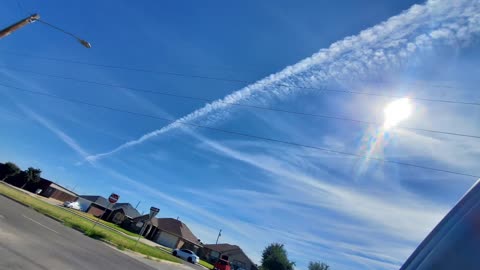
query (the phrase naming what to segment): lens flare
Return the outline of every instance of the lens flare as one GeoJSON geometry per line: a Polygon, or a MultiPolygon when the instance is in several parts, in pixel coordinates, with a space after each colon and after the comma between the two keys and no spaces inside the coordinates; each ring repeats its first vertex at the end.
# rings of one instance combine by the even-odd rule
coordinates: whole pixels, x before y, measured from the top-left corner
{"type": "Polygon", "coordinates": [[[401,122],[409,118],[412,112],[412,105],[409,98],[400,98],[388,104],[384,109],[385,121],[383,126],[385,130],[387,130],[398,125],[401,122]]]}

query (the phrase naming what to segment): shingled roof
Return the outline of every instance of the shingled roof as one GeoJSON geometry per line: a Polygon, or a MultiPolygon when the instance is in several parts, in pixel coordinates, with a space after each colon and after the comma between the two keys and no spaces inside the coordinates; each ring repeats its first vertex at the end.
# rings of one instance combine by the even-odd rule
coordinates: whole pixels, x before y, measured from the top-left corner
{"type": "Polygon", "coordinates": [[[95,195],[81,195],[80,197],[105,208],[108,208],[109,204],[108,200],[105,198],[101,196],[95,195]]]}
{"type": "Polygon", "coordinates": [[[121,208],[124,212],[125,216],[129,217],[130,218],[135,218],[141,215],[130,203],[117,203],[111,208],[114,210],[119,209],[121,208]]]}
{"type": "Polygon", "coordinates": [[[230,251],[239,249],[241,250],[239,246],[226,243],[223,243],[219,244],[205,244],[204,247],[220,253],[224,253],[230,251]]]}
{"type": "Polygon", "coordinates": [[[239,246],[226,243],[222,243],[218,244],[205,244],[203,248],[208,249],[215,251],[216,251],[223,255],[234,254],[242,253],[250,262],[252,265],[256,265],[255,264],[246,254],[239,246]]]}
{"type": "Polygon", "coordinates": [[[196,245],[201,245],[198,239],[184,223],[179,220],[171,218],[153,218],[151,221],[153,226],[157,227],[159,229],[180,237],[181,238],[196,245]]]}

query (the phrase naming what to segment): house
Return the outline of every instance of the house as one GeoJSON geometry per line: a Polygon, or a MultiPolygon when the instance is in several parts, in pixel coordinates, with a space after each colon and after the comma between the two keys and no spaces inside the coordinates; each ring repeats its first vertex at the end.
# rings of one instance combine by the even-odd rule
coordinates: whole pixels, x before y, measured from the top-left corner
{"type": "Polygon", "coordinates": [[[131,232],[139,234],[144,225],[148,220],[150,217],[149,213],[144,215],[135,217],[136,218],[127,218],[122,222],[121,227],[131,232]]]}
{"type": "Polygon", "coordinates": [[[105,198],[101,196],[93,195],[82,195],[78,197],[77,201],[79,204],[82,211],[89,213],[97,217],[101,217],[110,206],[110,205],[109,201],[105,198]]]}
{"type": "Polygon", "coordinates": [[[244,252],[239,246],[225,243],[220,244],[205,244],[202,249],[199,253],[200,257],[206,260],[211,263],[215,263],[219,258],[226,258],[231,263],[232,269],[237,270],[256,270],[258,269],[256,265],[244,252]]]}
{"type": "Polygon", "coordinates": [[[52,198],[62,202],[69,201],[74,201],[78,198],[77,194],[58,184],[51,182],[49,186],[45,188],[44,188],[39,195],[44,196],[42,197],[52,198]]]}
{"type": "Polygon", "coordinates": [[[146,227],[142,235],[151,240],[159,244],[173,249],[178,248],[184,248],[189,249],[195,252],[199,249],[202,245],[200,241],[191,231],[184,223],[177,219],[169,218],[153,218],[146,227]]]}
{"type": "Polygon", "coordinates": [[[10,177],[5,180],[5,182],[17,187],[21,187],[25,184],[24,189],[31,192],[47,198],[51,198],[62,202],[67,201],[74,201],[77,199],[78,195],[74,192],[52,181],[42,177],[36,182],[31,182],[25,183],[25,172],[22,172],[18,174],[10,177]]]}
{"type": "Polygon", "coordinates": [[[133,219],[141,215],[130,203],[114,203],[110,208],[106,209],[104,216],[103,214],[103,219],[107,221],[112,222],[116,224],[122,224],[125,220],[129,219],[133,219]]]}
{"type": "Polygon", "coordinates": [[[89,213],[97,217],[101,217],[102,219],[119,225],[123,224],[127,220],[131,220],[141,215],[130,203],[118,203],[112,204],[105,198],[101,196],[95,195],[82,195],[78,197],[77,201],[79,204],[82,211],[89,213]]]}

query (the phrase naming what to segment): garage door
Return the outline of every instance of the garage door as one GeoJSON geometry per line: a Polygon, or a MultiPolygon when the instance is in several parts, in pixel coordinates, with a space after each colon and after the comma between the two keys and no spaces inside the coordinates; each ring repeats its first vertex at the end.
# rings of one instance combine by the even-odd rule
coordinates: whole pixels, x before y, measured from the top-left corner
{"type": "Polygon", "coordinates": [[[161,232],[156,242],[166,247],[172,248],[176,248],[176,246],[175,246],[178,240],[178,237],[175,236],[165,232],[161,232]]]}

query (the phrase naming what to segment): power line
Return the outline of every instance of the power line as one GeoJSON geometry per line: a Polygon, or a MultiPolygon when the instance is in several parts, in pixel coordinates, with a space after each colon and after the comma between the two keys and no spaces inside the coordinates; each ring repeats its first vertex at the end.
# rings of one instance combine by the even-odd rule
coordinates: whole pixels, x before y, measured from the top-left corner
{"type": "MultiPolygon", "coordinates": [[[[256,82],[254,81],[230,78],[196,75],[174,72],[153,70],[138,68],[127,67],[123,66],[109,65],[66,59],[31,55],[27,54],[8,52],[11,54],[22,56],[39,58],[54,61],[78,64],[99,67],[125,70],[150,73],[173,76],[221,81],[239,83],[252,84],[256,82]]],[[[314,87],[296,86],[293,88],[301,89],[348,94],[380,97],[387,98],[402,98],[405,96],[399,95],[392,95],[377,93],[356,91],[344,89],[330,89],[314,87]]],[[[440,99],[421,97],[408,97],[411,99],[420,101],[453,104],[465,105],[480,106],[480,102],[462,101],[444,99],[440,99]]],[[[275,86],[292,87],[291,85],[282,83],[274,83],[275,86]]],[[[448,88],[454,88],[450,86],[442,86],[448,88]]]]}
{"type": "MultiPolygon", "coordinates": [[[[233,66],[225,65],[208,65],[188,64],[188,67],[196,69],[207,69],[214,70],[223,71],[231,73],[233,72],[240,73],[257,73],[259,72],[264,73],[269,71],[257,69],[249,69],[241,68],[243,69],[238,69],[233,66]]],[[[70,63],[83,65],[86,63],[78,63],[74,60],[62,58],[58,58],[45,56],[35,55],[27,53],[14,51],[4,50],[0,50],[0,53],[9,54],[18,56],[35,58],[52,61],[65,62],[65,61],[70,63]],[[75,62],[69,62],[73,60],[75,62]]],[[[157,72],[159,70],[148,70],[149,73],[157,72]]],[[[120,69],[123,69],[123,66],[116,66],[120,69]]],[[[138,70],[134,70],[137,71],[142,72],[144,71],[138,70]]],[[[176,67],[184,67],[184,65],[176,67]]],[[[171,67],[171,65],[168,66],[171,67]]]]}
{"type": "MultiPolygon", "coordinates": [[[[165,92],[133,87],[129,87],[125,86],[86,80],[70,77],[27,70],[9,67],[5,67],[12,70],[31,73],[37,75],[74,81],[84,83],[92,84],[114,88],[119,88],[134,91],[167,96],[185,99],[194,100],[205,102],[212,102],[217,101],[234,106],[250,108],[254,109],[265,110],[296,115],[311,117],[321,118],[352,122],[367,125],[374,125],[379,126],[383,125],[382,123],[355,119],[338,116],[316,114],[294,111],[277,108],[266,107],[241,103],[227,102],[204,98],[177,94],[170,92],[165,92]]],[[[441,134],[445,135],[456,136],[480,139],[480,136],[468,134],[436,130],[402,126],[397,126],[396,129],[401,129],[424,132],[441,134]]]]}
{"type": "MultiPolygon", "coordinates": [[[[60,58],[41,56],[24,53],[17,52],[13,51],[8,51],[2,50],[1,52],[14,55],[26,57],[30,57],[53,61],[65,62],[84,65],[88,65],[107,68],[123,69],[140,72],[154,73],[158,73],[166,75],[170,75],[195,78],[217,80],[230,82],[243,83],[254,83],[254,81],[249,80],[245,80],[233,78],[216,77],[204,76],[200,76],[189,74],[178,73],[172,72],[167,72],[149,69],[133,68],[123,66],[109,65],[79,61],[75,60],[60,58]]],[[[225,66],[221,67],[212,67],[196,65],[192,65],[196,68],[201,68],[203,69],[208,68],[226,71],[224,70],[235,71],[232,67],[225,66]]],[[[443,88],[454,89],[454,86],[437,84],[428,84],[427,86],[438,88],[443,88]]],[[[422,83],[418,83],[410,82],[406,84],[413,85],[419,85],[426,86],[422,83]]],[[[360,79],[356,79],[356,81],[364,81],[360,79]]],[[[257,72],[264,72],[259,70],[255,70],[257,72]]],[[[365,82],[369,82],[366,79],[365,82]]],[[[240,70],[235,70],[238,72],[240,70]]],[[[253,70],[248,70],[252,72],[253,70]]]]}
{"type": "Polygon", "coordinates": [[[220,81],[232,82],[237,83],[253,83],[247,80],[235,79],[219,77],[213,77],[207,76],[186,74],[174,72],[162,71],[145,69],[139,68],[135,68],[123,66],[109,65],[104,64],[92,63],[81,61],[66,59],[52,57],[36,56],[28,54],[8,52],[11,54],[21,56],[32,57],[54,61],[61,62],[77,64],[105,68],[118,69],[130,71],[134,71],[148,73],[181,77],[187,77],[192,78],[213,80],[220,81]]]}
{"type": "Polygon", "coordinates": [[[293,146],[318,150],[330,153],[378,161],[378,162],[387,163],[434,171],[476,178],[480,178],[480,175],[476,175],[465,173],[442,169],[405,162],[397,161],[384,158],[374,157],[370,157],[365,155],[342,151],[321,147],[309,145],[288,141],[266,137],[245,133],[228,130],[186,122],[176,120],[143,113],[136,112],[88,102],[80,100],[62,97],[57,95],[8,85],[0,83],[0,85],[6,88],[13,89],[28,93],[65,101],[89,106],[119,112],[166,121],[170,124],[175,122],[181,125],[190,126],[204,129],[238,136],[283,144],[293,146]]]}

